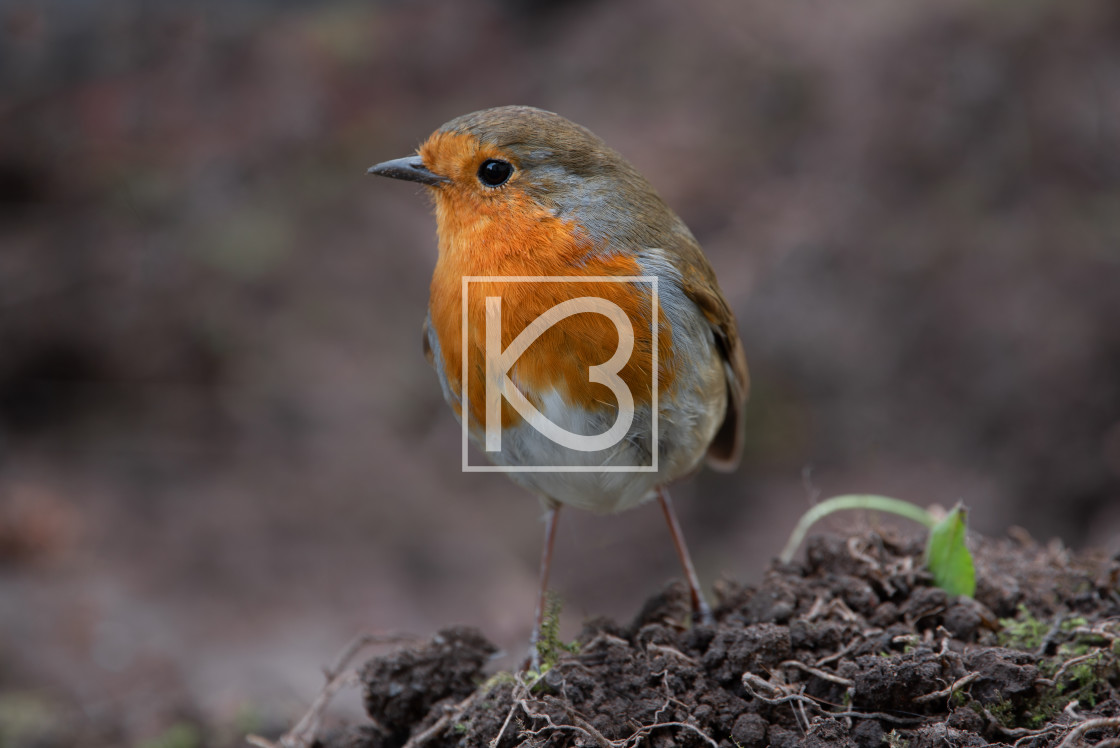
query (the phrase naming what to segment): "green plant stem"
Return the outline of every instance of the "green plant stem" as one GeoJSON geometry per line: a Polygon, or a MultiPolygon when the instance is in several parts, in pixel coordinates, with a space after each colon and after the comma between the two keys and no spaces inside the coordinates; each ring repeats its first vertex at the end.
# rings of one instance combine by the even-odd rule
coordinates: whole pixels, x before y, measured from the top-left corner
{"type": "Polygon", "coordinates": [[[802,516],[792,533],[780,556],[782,563],[788,563],[804,539],[811,526],[828,515],[837,511],[862,509],[890,513],[910,519],[923,525],[928,528],[932,528],[936,522],[927,510],[905,501],[888,497],[875,495],[843,495],[828,499],[814,506],[802,516]]]}

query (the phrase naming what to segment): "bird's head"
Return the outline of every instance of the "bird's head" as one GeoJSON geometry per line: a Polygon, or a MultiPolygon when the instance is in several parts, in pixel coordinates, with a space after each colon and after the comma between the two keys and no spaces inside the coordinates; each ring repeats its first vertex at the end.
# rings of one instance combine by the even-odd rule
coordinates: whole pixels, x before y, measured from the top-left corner
{"type": "Polygon", "coordinates": [[[434,193],[441,233],[455,230],[454,224],[476,221],[533,221],[549,215],[571,224],[600,246],[657,246],[658,233],[684,227],[644,178],[624,158],[587,129],[556,114],[527,106],[507,106],[475,112],[453,119],[434,132],[413,155],[375,165],[367,171],[372,174],[422,183],[434,193]]]}

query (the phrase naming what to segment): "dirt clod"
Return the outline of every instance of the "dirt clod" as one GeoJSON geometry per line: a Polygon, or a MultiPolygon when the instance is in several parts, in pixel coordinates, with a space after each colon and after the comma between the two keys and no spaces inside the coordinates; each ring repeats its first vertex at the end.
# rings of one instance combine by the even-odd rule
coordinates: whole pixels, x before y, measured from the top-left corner
{"type": "Polygon", "coordinates": [[[977,650],[968,658],[968,667],[971,672],[978,672],[982,675],[972,684],[971,693],[980,703],[997,702],[1001,700],[1016,700],[1034,693],[1039,673],[1034,663],[1037,659],[1028,653],[994,647],[977,650]]]}
{"type": "MultiPolygon", "coordinates": [[[[1089,719],[1114,717],[1120,710],[1120,600],[1115,587],[1120,561],[1096,556],[1078,557],[1056,546],[973,540],[980,587],[976,599],[955,598],[934,587],[921,568],[921,540],[874,535],[847,539],[819,538],[810,541],[806,564],[774,565],[757,588],[720,583],[716,626],[687,626],[687,597],[677,584],[651,599],[628,627],[600,619],[585,625],[576,654],[566,654],[543,674],[498,675],[484,682],[483,668],[494,648],[472,629],[448,629],[426,645],[370,661],[362,673],[370,722],[323,741],[325,748],[384,748],[388,746],[588,746],[634,748],[640,744],[729,748],[763,746],[976,746],[996,743],[1054,747],[1089,719]]],[[[1092,734],[1095,740],[1120,737],[1107,718],[1092,734]]]]}
{"type": "Polygon", "coordinates": [[[424,723],[438,703],[461,700],[473,692],[482,676],[483,666],[498,649],[476,630],[468,627],[455,627],[441,631],[429,643],[417,648],[404,650],[369,661],[362,670],[361,679],[365,687],[364,702],[367,712],[373,716],[380,732],[387,733],[389,738],[384,744],[389,745],[406,740],[411,728],[424,723]]]}

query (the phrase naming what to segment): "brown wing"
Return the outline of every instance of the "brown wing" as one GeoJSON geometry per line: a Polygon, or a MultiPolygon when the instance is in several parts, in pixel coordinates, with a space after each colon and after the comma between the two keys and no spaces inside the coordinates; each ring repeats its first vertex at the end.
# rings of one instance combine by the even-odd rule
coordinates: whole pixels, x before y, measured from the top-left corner
{"type": "Polygon", "coordinates": [[[430,366],[435,366],[434,359],[434,354],[431,345],[429,319],[425,318],[422,327],[422,349],[424,357],[430,366]]]}
{"type": "Polygon", "coordinates": [[[724,362],[728,393],[728,405],[724,420],[708,448],[708,464],[715,470],[732,471],[738,466],[744,439],[744,412],[749,389],[749,372],[733,314],[720,290],[713,271],[696,243],[686,242],[677,250],[682,259],[683,292],[699,307],[711,327],[724,362]]]}

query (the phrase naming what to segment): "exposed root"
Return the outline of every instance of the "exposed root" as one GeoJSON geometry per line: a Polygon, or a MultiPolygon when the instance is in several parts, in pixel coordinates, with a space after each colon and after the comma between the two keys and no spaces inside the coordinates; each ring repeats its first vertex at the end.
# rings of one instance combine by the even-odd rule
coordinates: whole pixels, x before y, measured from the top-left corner
{"type": "Polygon", "coordinates": [[[949,698],[952,694],[981,677],[981,672],[970,672],[956,681],[947,688],[918,697],[913,700],[917,703],[925,703],[942,698],[949,698]]]}
{"type": "Polygon", "coordinates": [[[856,683],[852,680],[806,664],[796,660],[787,660],[781,663],[782,667],[789,666],[794,667],[820,678],[848,688],[853,687],[856,683]]]}
{"type": "Polygon", "coordinates": [[[488,693],[489,689],[479,688],[464,700],[453,706],[445,708],[444,714],[433,725],[417,735],[412,735],[402,748],[416,748],[437,737],[449,726],[458,722],[462,717],[475,703],[481,697],[488,693]]]}
{"type": "Polygon", "coordinates": [[[315,741],[322,723],[325,711],[335,694],[345,686],[358,684],[357,672],[348,667],[359,652],[370,646],[416,641],[417,637],[412,635],[393,633],[389,634],[366,634],[358,636],[344,648],[332,666],[324,669],[325,684],[301,719],[286,733],[274,742],[257,735],[246,735],[246,742],[258,748],[309,748],[315,741]]]}
{"type": "Polygon", "coordinates": [[[1100,657],[1101,658],[1109,658],[1111,657],[1106,650],[1100,649],[1065,661],[1059,669],[1051,679],[1042,678],[1038,678],[1036,682],[1044,686],[1052,687],[1059,683],[1063,675],[1073,666],[1082,662],[1100,657]]]}
{"type": "Polygon", "coordinates": [[[771,683],[752,673],[743,673],[742,682],[744,687],[751,696],[771,705],[789,703],[796,704],[795,716],[801,724],[803,719],[807,728],[808,722],[803,709],[810,706],[824,716],[835,718],[877,719],[904,725],[915,725],[925,723],[929,719],[922,717],[907,717],[878,712],[867,712],[855,710],[832,711],[823,707],[834,705],[793,690],[791,686],[771,683]],[[755,689],[760,688],[776,696],[772,697],[763,696],[755,689]]]}
{"type": "Polygon", "coordinates": [[[1097,744],[1097,746],[1120,742],[1120,717],[1111,717],[1085,720],[1079,724],[1067,734],[1057,748],[1073,748],[1086,733],[1094,730],[1110,728],[1117,731],[1117,735],[1097,744]]]}

